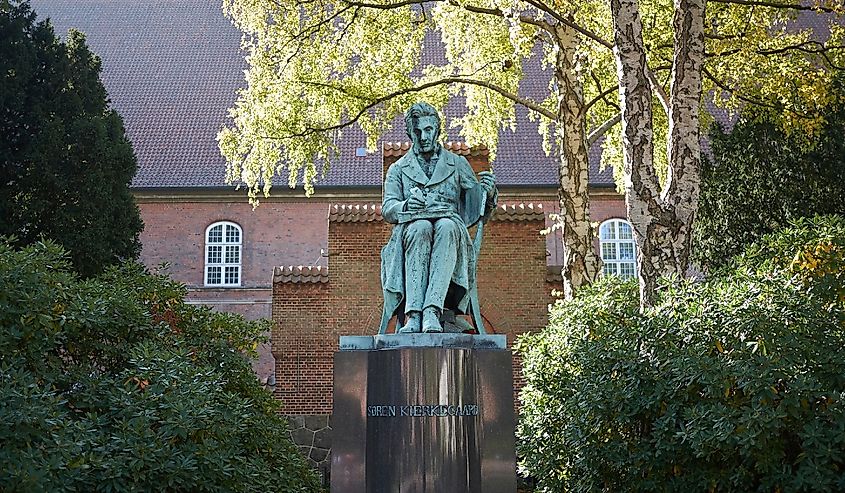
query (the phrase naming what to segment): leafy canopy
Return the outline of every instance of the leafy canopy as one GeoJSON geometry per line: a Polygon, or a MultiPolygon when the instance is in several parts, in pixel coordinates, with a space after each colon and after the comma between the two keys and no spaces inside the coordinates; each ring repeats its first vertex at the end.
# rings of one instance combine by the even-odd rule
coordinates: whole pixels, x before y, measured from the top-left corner
{"type": "MultiPolygon", "coordinates": [[[[538,123],[547,152],[560,152],[561,91],[580,89],[586,106],[581,117],[593,143],[619,112],[615,63],[612,56],[612,21],[606,1],[586,0],[566,3],[537,0],[337,0],[316,2],[299,0],[224,0],[224,11],[246,35],[244,43],[249,64],[246,86],[231,113],[233,122],[218,134],[220,148],[228,163],[228,180],[245,184],[254,203],[260,193],[268,194],[276,177],[283,176],[291,188],[301,181],[310,194],[320,169],[337,160],[337,141],[344,127],[357,123],[366,133],[370,149],[395,118],[413,102],[423,98],[441,109],[452,99],[463,102],[466,111],[447,125],[471,144],[483,143],[495,151],[500,130],[514,128],[517,104],[526,107],[538,123]],[[556,71],[571,52],[580,88],[570,88],[556,71]],[[519,91],[520,81],[527,76],[548,81],[547,90],[535,95],[519,91]]],[[[710,1],[707,11],[704,94],[716,94],[716,102],[734,110],[747,103],[771,107],[784,114],[788,128],[820,126],[819,110],[830,102],[829,83],[835,70],[845,66],[845,30],[841,24],[842,2],[821,0],[808,7],[783,0],[752,2],[710,1]]],[[[654,106],[662,109],[661,94],[667,92],[673,51],[672,1],[644,0],[640,2],[650,69],[657,82],[654,106]]],[[[621,181],[621,136],[617,124],[604,141],[604,164],[615,166],[621,181]]],[[[666,148],[666,111],[655,110],[656,148],[666,148]]],[[[656,167],[665,177],[666,153],[656,153],[656,167]]]]}
{"type": "Polygon", "coordinates": [[[71,30],[65,44],[56,37],[49,23],[38,21],[26,2],[8,2],[0,5],[0,115],[0,184],[0,234],[14,235],[20,245],[30,244],[43,236],[59,242],[70,252],[74,267],[84,276],[94,275],[121,259],[137,257],[140,251],[139,233],[144,227],[128,187],[138,167],[119,115],[109,107],[106,92],[99,78],[101,60],[90,52],[81,33],[71,30]]]}

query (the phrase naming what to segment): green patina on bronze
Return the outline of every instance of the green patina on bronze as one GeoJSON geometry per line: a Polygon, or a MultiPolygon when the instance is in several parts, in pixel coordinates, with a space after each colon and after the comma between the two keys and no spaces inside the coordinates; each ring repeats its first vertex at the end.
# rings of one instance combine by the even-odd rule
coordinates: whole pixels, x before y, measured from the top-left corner
{"type": "MultiPolygon", "coordinates": [[[[382,213],[384,220],[395,225],[390,238],[381,253],[381,278],[384,296],[384,311],[379,333],[385,333],[389,319],[394,315],[404,315],[405,324],[397,329],[397,333],[443,332],[442,316],[445,308],[447,315],[472,313],[479,331],[483,333],[475,288],[475,269],[483,224],[496,204],[497,194],[493,172],[483,171],[476,176],[466,159],[443,148],[439,143],[440,117],[435,109],[427,103],[417,103],[407,111],[405,117],[406,129],[414,147],[388,169],[384,186],[382,213]],[[470,238],[468,228],[476,224],[480,226],[475,241],[470,238]]],[[[449,316],[447,329],[464,330],[458,318],[457,326],[449,316]]]]}

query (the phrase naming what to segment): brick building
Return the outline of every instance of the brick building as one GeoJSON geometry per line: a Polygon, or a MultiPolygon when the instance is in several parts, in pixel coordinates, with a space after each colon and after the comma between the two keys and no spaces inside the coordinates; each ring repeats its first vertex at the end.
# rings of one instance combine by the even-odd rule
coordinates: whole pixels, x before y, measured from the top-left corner
{"type": "MultiPolygon", "coordinates": [[[[142,261],[152,269],[166,262],[171,275],[188,286],[190,301],[255,318],[273,316],[272,346],[264,347],[256,369],[260,378],[273,384],[295,424],[294,435],[317,463],[326,461],[328,414],[331,408],[331,357],[340,334],[375,333],[381,312],[378,253],[389,232],[378,211],[384,166],[405,150],[397,143],[407,140],[401,123],[385,136],[378,152],[366,152],[363,135],[354,129],[343,134],[338,162],[317,183],[315,196],[306,199],[302,190],[277,186],[255,211],[247,202],[245,193],[225,184],[225,166],[215,139],[243,81],[244,60],[240,48],[241,35],[222,14],[219,3],[205,0],[138,0],[130,3],[107,0],[33,0],[31,5],[40,18],[49,17],[62,38],[71,27],[85,32],[91,50],[103,59],[102,77],[114,108],[122,115],[140,165],[132,186],[144,223],[142,261]]],[[[482,314],[492,332],[514,335],[543,327],[552,290],[559,282],[560,238],[540,235],[557,209],[557,163],[543,153],[536,126],[522,109],[517,111],[517,132],[502,132],[495,167],[502,206],[487,227],[479,265],[479,290],[482,314]]],[[[592,148],[590,176],[591,214],[608,239],[595,246],[606,255],[625,256],[625,260],[607,263],[616,272],[633,272],[633,241],[619,237],[626,224],[623,198],[615,192],[610,171],[598,170],[598,147],[592,148]]],[[[529,95],[543,93],[550,75],[537,65],[525,67],[531,73],[520,90],[529,95]]],[[[455,143],[451,148],[477,161],[486,159],[484,152],[455,143]]],[[[446,118],[459,115],[459,104],[447,106],[446,118]]]]}

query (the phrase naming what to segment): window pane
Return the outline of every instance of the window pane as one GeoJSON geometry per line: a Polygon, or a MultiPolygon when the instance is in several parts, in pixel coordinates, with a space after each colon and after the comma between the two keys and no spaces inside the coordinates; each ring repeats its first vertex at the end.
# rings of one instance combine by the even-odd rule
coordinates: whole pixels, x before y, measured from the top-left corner
{"type": "Polygon", "coordinates": [[[627,260],[635,260],[634,249],[634,244],[629,242],[625,243],[621,243],[617,246],[619,246],[619,255],[620,259],[627,260]]]}
{"type": "Polygon", "coordinates": [[[632,234],[632,230],[631,226],[627,223],[619,221],[618,223],[619,231],[619,239],[631,239],[633,238],[632,234]]]}
{"type": "Polygon", "coordinates": [[[208,243],[218,243],[222,242],[223,234],[223,225],[217,225],[210,229],[208,235],[208,243]]]}
{"type": "Polygon", "coordinates": [[[617,273],[617,265],[615,264],[604,264],[603,269],[603,274],[606,275],[616,275],[617,273]]]}
{"type": "Polygon", "coordinates": [[[208,267],[207,274],[206,284],[221,284],[221,267],[208,267]]]}
{"type": "Polygon", "coordinates": [[[600,231],[600,239],[603,240],[615,239],[616,237],[615,233],[614,222],[607,222],[601,226],[600,231]]]}
{"type": "Polygon", "coordinates": [[[627,279],[635,277],[635,263],[624,262],[626,263],[619,263],[620,277],[627,279]]]}
{"type": "Polygon", "coordinates": [[[226,243],[240,243],[240,232],[236,227],[231,225],[227,225],[226,230],[226,243]]]}
{"type": "Polygon", "coordinates": [[[616,260],[617,258],[616,248],[616,244],[612,243],[603,243],[602,246],[602,260],[616,260]]]}
{"type": "Polygon", "coordinates": [[[240,246],[236,245],[226,246],[225,263],[240,263],[240,246]]]}
{"type": "Polygon", "coordinates": [[[239,284],[239,267],[231,266],[225,267],[225,284],[239,284]]]}
{"type": "Polygon", "coordinates": [[[207,263],[212,264],[221,263],[222,259],[222,246],[207,246],[207,263]]]}

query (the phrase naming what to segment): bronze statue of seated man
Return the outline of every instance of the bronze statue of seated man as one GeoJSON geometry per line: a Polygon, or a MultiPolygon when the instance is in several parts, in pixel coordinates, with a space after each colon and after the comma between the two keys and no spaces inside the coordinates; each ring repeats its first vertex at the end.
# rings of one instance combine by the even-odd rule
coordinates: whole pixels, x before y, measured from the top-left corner
{"type": "Polygon", "coordinates": [[[495,208],[497,196],[494,174],[483,170],[477,178],[466,159],[443,148],[438,141],[441,121],[437,111],[427,103],[416,103],[405,114],[406,131],[414,146],[387,170],[384,187],[382,215],[387,222],[395,224],[389,241],[382,251],[381,277],[385,300],[385,317],[404,312],[405,324],[397,329],[397,333],[442,332],[441,315],[445,306],[460,314],[467,313],[470,289],[475,283],[475,253],[468,229],[495,208]]]}

